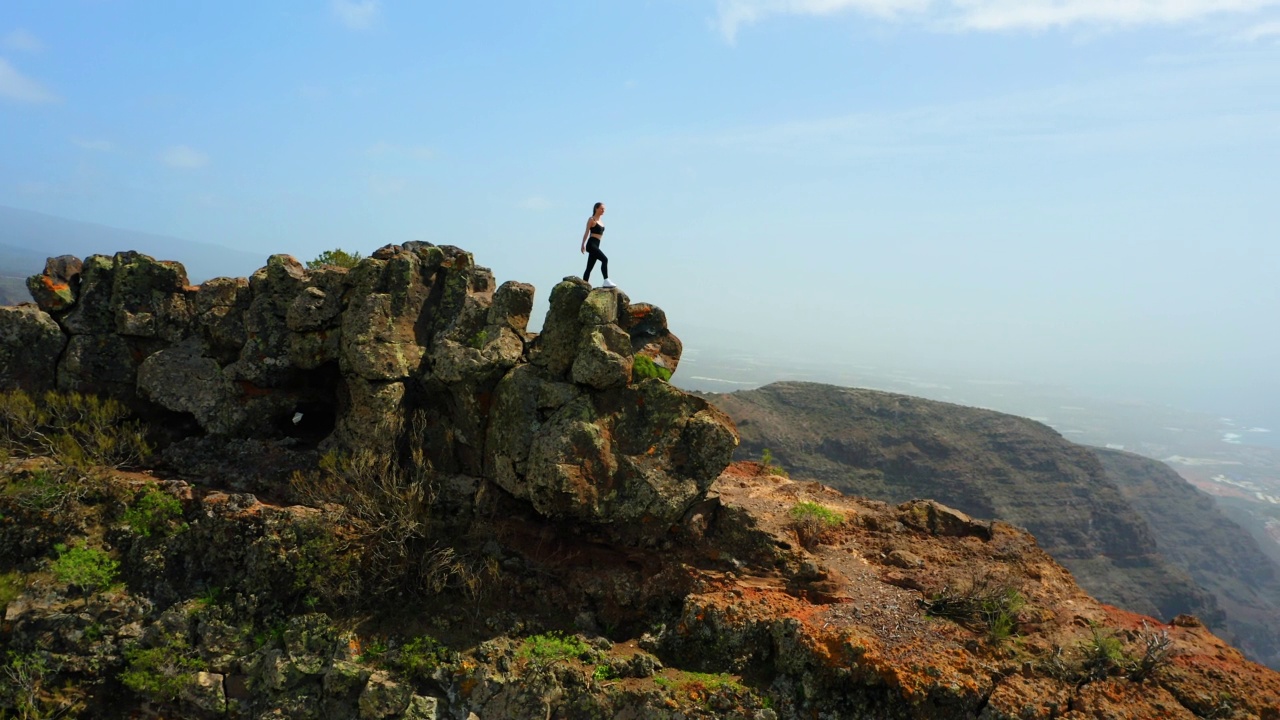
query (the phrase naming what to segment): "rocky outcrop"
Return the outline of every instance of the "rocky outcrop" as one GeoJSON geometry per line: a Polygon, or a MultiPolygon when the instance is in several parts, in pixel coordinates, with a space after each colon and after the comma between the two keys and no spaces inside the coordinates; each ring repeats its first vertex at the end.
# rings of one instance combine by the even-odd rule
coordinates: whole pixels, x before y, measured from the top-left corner
{"type": "Polygon", "coordinates": [[[703,494],[729,460],[737,439],[726,415],[663,382],[678,365],[681,346],[660,309],[570,277],[555,286],[541,334],[528,332],[535,288],[520,282],[497,284],[491,272],[460,248],[416,242],[383,247],[351,269],[329,266],[309,270],[291,256],[275,255],[249,279],[218,278],[190,287],[183,266],[134,253],[50,260],[44,273],[28,282],[42,310],[9,310],[11,331],[0,352],[34,344],[33,333],[42,332],[42,354],[29,371],[13,364],[9,386],[101,393],[126,401],[143,414],[158,411],[177,414],[208,435],[229,438],[291,437],[305,444],[353,449],[408,443],[419,448],[437,472],[489,479],[551,517],[653,530],[672,523],[703,494]],[[389,414],[413,419],[414,436],[390,437],[380,428],[389,414]],[[636,356],[667,373],[632,375],[636,356]]]}

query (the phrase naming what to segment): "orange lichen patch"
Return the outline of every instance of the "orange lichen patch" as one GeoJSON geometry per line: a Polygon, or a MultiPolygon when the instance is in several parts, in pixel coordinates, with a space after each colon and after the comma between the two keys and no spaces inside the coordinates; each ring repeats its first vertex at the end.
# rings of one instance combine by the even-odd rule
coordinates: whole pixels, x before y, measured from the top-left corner
{"type": "Polygon", "coordinates": [[[1107,604],[1101,604],[1101,608],[1105,611],[1106,615],[1105,625],[1112,628],[1132,630],[1142,630],[1145,626],[1151,628],[1167,626],[1158,619],[1124,610],[1107,604]]]}
{"type": "Polygon", "coordinates": [[[64,291],[68,291],[71,287],[66,283],[59,282],[47,275],[41,275],[41,281],[46,288],[52,292],[60,293],[64,291]]]}

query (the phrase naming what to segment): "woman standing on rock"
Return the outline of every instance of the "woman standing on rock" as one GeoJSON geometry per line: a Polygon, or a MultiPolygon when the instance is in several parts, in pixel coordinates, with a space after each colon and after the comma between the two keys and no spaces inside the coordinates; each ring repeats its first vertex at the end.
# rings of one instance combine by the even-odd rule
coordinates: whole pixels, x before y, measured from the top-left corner
{"type": "Polygon", "coordinates": [[[602,288],[616,288],[615,284],[608,279],[608,257],[598,249],[605,228],[599,221],[605,211],[604,203],[597,202],[593,208],[593,215],[588,219],[582,242],[581,252],[588,254],[588,261],[583,279],[589,283],[590,275],[597,261],[601,262],[601,271],[604,278],[602,288]]]}

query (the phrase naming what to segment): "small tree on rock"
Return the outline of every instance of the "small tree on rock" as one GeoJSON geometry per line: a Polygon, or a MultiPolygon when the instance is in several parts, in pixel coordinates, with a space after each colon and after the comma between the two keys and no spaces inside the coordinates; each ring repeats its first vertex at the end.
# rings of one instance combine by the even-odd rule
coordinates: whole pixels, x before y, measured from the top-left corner
{"type": "Polygon", "coordinates": [[[314,269],[329,265],[347,268],[352,268],[356,266],[362,258],[361,254],[357,252],[353,254],[338,248],[332,250],[328,250],[323,252],[313,260],[307,262],[307,269],[314,269]]]}

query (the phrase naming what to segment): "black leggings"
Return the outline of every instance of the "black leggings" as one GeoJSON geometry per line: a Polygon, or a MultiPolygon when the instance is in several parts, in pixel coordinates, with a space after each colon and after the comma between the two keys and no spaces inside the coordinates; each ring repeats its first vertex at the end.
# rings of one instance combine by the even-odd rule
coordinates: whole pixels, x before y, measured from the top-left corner
{"type": "Polygon", "coordinates": [[[583,280],[588,282],[592,271],[597,261],[601,262],[601,272],[606,281],[608,278],[608,257],[599,250],[600,238],[592,236],[587,243],[587,248],[588,260],[583,280]]]}

